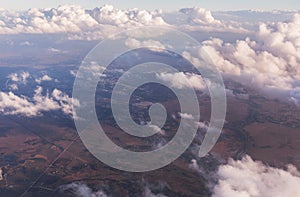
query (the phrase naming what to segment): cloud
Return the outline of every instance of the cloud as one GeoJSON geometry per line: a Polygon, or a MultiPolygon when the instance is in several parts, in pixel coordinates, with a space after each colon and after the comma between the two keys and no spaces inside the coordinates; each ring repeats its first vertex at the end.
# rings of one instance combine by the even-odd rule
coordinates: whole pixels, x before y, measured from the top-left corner
{"type": "Polygon", "coordinates": [[[170,83],[170,86],[176,88],[180,89],[187,88],[194,88],[198,90],[204,90],[206,89],[206,85],[201,76],[193,73],[189,73],[179,72],[177,73],[160,73],[156,74],[156,77],[161,80],[166,82],[170,83]]]}
{"type": "Polygon", "coordinates": [[[166,21],[170,24],[176,26],[177,26],[181,29],[187,30],[190,31],[213,32],[222,32],[245,33],[249,33],[249,30],[245,27],[244,23],[242,23],[234,21],[228,19],[224,20],[224,18],[216,19],[211,11],[204,8],[199,7],[195,7],[191,8],[184,8],[180,9],[178,13],[173,13],[173,15],[175,15],[176,20],[170,19],[175,17],[166,17],[166,21]]]}
{"type": "Polygon", "coordinates": [[[106,5],[99,8],[96,8],[90,11],[89,12],[92,17],[100,24],[110,25],[122,27],[131,27],[145,25],[164,25],[166,24],[163,19],[159,16],[157,12],[151,12],[144,10],[140,10],[136,8],[132,9],[124,10],[120,10],[115,8],[111,5],[106,5]]]}
{"type": "Polygon", "coordinates": [[[8,87],[9,88],[12,90],[18,90],[19,88],[17,84],[9,84],[8,87]]]}
{"type": "MultiPolygon", "coordinates": [[[[106,197],[110,196],[107,194],[102,190],[94,191],[87,185],[83,183],[74,183],[76,182],[65,185],[63,185],[59,187],[59,191],[62,192],[69,190],[73,191],[76,197],[106,197]]],[[[163,188],[170,187],[164,182],[160,181],[155,184],[143,183],[146,185],[142,188],[143,190],[143,197],[166,197],[166,196],[159,192],[165,189],[163,188]]]]}
{"type": "Polygon", "coordinates": [[[75,105],[79,106],[79,102],[76,100],[68,96],[68,95],[57,89],[54,89],[52,93],[52,97],[58,102],[62,111],[66,114],[72,114],[72,102],[75,105]]]}
{"type": "Polygon", "coordinates": [[[79,105],[78,101],[69,97],[68,95],[60,91],[61,90],[54,89],[50,95],[47,90],[46,95],[43,95],[43,87],[38,86],[35,91],[33,98],[29,98],[21,95],[21,96],[16,95],[12,92],[4,93],[6,92],[0,92],[0,113],[7,115],[18,115],[30,117],[38,116],[42,114],[42,112],[52,111],[56,110],[60,110],[67,115],[72,115],[72,104],[79,105]]]}
{"type": "Polygon", "coordinates": [[[25,42],[21,42],[20,45],[21,46],[33,46],[34,44],[28,41],[23,41],[25,42]]]}
{"type": "Polygon", "coordinates": [[[203,130],[207,131],[209,127],[208,126],[207,124],[209,123],[203,122],[198,122],[196,123],[199,129],[203,129],[203,130]]]}
{"type": "MultiPolygon", "coordinates": [[[[282,19],[276,15],[283,16],[285,20],[292,12],[271,13],[267,12],[258,13],[248,12],[212,12],[201,7],[185,8],[173,12],[163,11],[149,11],[135,8],[131,9],[119,9],[115,8],[111,5],[106,5],[92,9],[87,10],[77,5],[63,5],[56,8],[47,8],[43,9],[33,8],[29,10],[20,12],[0,9],[0,34],[67,34],[69,39],[82,40],[97,40],[102,39],[124,30],[145,26],[164,26],[173,27],[177,29],[191,31],[249,33],[255,28],[259,21],[272,21],[282,19]],[[261,20],[267,18],[270,20],[261,20]]],[[[26,41],[21,45],[28,46],[32,44],[26,41]]]]}
{"type": "Polygon", "coordinates": [[[12,90],[18,90],[19,88],[18,84],[26,85],[28,81],[28,78],[30,78],[30,74],[27,72],[22,72],[18,73],[13,73],[7,76],[8,80],[6,83],[6,87],[12,90]]]}
{"type": "Polygon", "coordinates": [[[23,72],[19,73],[13,73],[6,77],[10,80],[14,82],[19,82],[17,83],[26,84],[27,82],[27,80],[30,76],[31,75],[27,72],[23,72]]]}
{"type": "Polygon", "coordinates": [[[166,197],[168,196],[164,195],[162,191],[166,188],[169,188],[168,184],[166,182],[162,181],[159,181],[155,183],[151,183],[145,182],[144,185],[145,183],[144,190],[144,195],[142,196],[147,197],[166,197]]]}
{"type": "Polygon", "coordinates": [[[62,50],[55,48],[52,47],[48,49],[49,52],[56,53],[66,53],[69,51],[62,50]]]}
{"type": "Polygon", "coordinates": [[[157,12],[150,12],[150,11],[134,9],[122,10],[117,9],[110,5],[106,5],[92,10],[88,10],[76,5],[64,5],[56,8],[51,8],[41,9],[33,8],[27,11],[19,12],[3,10],[0,11],[0,34],[12,34],[27,33],[31,34],[60,33],[68,33],[72,39],[86,39],[84,40],[99,39],[105,37],[124,29],[147,25],[167,25],[157,12]]]}
{"type": "MultiPolygon", "coordinates": [[[[288,97],[298,103],[300,98],[300,71],[299,67],[300,63],[300,34],[299,30],[300,26],[300,15],[296,14],[290,21],[273,23],[261,23],[258,30],[254,34],[253,38],[247,38],[243,40],[237,40],[233,43],[224,41],[218,38],[213,38],[202,42],[202,45],[199,49],[198,57],[204,57],[204,60],[211,62],[224,76],[229,78],[234,79],[247,85],[251,85],[270,94],[274,94],[281,97],[281,96],[288,97]],[[210,57],[207,59],[203,56],[204,52],[210,57]]],[[[185,51],[182,55],[196,66],[201,66],[200,60],[185,51]]]]}
{"type": "MultiPolygon", "coordinates": [[[[18,12],[5,10],[0,10],[0,34],[67,34],[69,39],[84,40],[97,40],[105,38],[115,33],[128,29],[145,26],[170,26],[176,28],[187,30],[216,31],[221,31],[238,32],[243,33],[248,31],[239,26],[240,23],[236,24],[229,21],[223,21],[215,19],[210,11],[200,7],[186,8],[171,13],[162,11],[150,11],[138,9],[137,8],[121,10],[110,5],[106,5],[89,10],[87,10],[77,5],[63,5],[56,8],[49,8],[43,9],[33,8],[27,11],[18,12]],[[177,18],[185,18],[182,20],[177,20],[177,18]],[[167,18],[174,18],[170,20],[167,18]]],[[[24,41],[24,46],[30,44],[30,43],[24,41]]]]}
{"type": "MultiPolygon", "coordinates": [[[[134,38],[129,38],[125,41],[125,45],[129,47],[130,48],[134,49],[139,48],[146,47],[153,51],[165,51],[163,50],[167,48],[161,43],[161,42],[154,40],[149,40],[141,41],[134,38]]],[[[170,45],[168,48],[171,48],[170,45]]]]}
{"type": "Polygon", "coordinates": [[[46,74],[47,75],[44,75],[41,77],[34,80],[39,84],[44,81],[52,81],[53,80],[50,76],[46,74]]]}
{"type": "Polygon", "coordinates": [[[166,195],[162,194],[156,194],[152,193],[151,189],[149,187],[145,187],[144,190],[144,197],[168,197],[166,195]]]}
{"type": "Polygon", "coordinates": [[[40,9],[34,8],[29,10],[25,12],[3,12],[4,16],[1,17],[2,21],[2,26],[0,27],[2,34],[27,33],[49,33],[78,32],[82,29],[90,27],[97,24],[97,23],[89,14],[85,13],[85,10],[78,6],[70,6],[66,5],[64,6],[60,6],[56,9],[40,9]]]}
{"type": "Polygon", "coordinates": [[[71,76],[76,77],[77,71],[78,70],[70,70],[70,75],[73,75],[71,76]]]}
{"type": "Polygon", "coordinates": [[[300,187],[299,189],[300,182],[299,171],[293,166],[289,165],[287,171],[281,169],[270,167],[265,165],[261,162],[257,161],[253,161],[250,156],[246,156],[241,160],[236,161],[231,158],[226,165],[221,165],[217,171],[217,175],[219,179],[218,184],[214,187],[213,192],[213,197],[221,197],[226,196],[239,197],[243,196],[248,197],[258,197],[263,196],[268,197],[279,196],[277,197],[294,196],[300,196],[300,187]]]}
{"type": "Polygon", "coordinates": [[[61,192],[63,192],[67,190],[73,190],[71,191],[75,192],[76,197],[107,197],[107,193],[106,195],[105,192],[101,190],[95,192],[85,184],[81,183],[69,183],[71,184],[61,186],[60,189],[61,192]]]}
{"type": "Polygon", "coordinates": [[[180,10],[180,11],[188,16],[188,19],[190,23],[198,24],[202,25],[203,24],[218,24],[222,23],[220,21],[215,19],[212,15],[211,11],[205,9],[200,7],[196,7],[192,8],[184,8],[180,10]]]}
{"type": "Polygon", "coordinates": [[[196,159],[192,159],[190,165],[189,163],[189,168],[191,168],[193,170],[197,171],[199,173],[203,173],[203,171],[199,165],[198,164],[196,159]]]}
{"type": "Polygon", "coordinates": [[[179,113],[180,117],[184,119],[193,120],[194,118],[192,114],[184,113],[179,113]]]}
{"type": "Polygon", "coordinates": [[[162,135],[165,135],[165,131],[161,129],[161,128],[156,125],[150,124],[148,124],[146,125],[156,133],[158,133],[162,135]]]}

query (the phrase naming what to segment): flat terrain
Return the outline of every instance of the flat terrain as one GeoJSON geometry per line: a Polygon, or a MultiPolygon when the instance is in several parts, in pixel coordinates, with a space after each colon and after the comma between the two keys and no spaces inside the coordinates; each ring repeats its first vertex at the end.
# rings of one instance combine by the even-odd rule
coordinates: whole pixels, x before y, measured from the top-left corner
{"type": "MultiPolygon", "coordinates": [[[[219,163],[225,162],[228,157],[241,158],[245,153],[272,166],[283,167],[290,162],[300,168],[300,158],[299,154],[300,144],[300,109],[287,103],[263,97],[253,91],[248,91],[243,97],[239,94],[228,96],[228,109],[226,121],[221,137],[209,156],[198,160],[199,165],[208,171],[199,173],[190,167],[191,159],[195,158],[195,151],[188,149],[185,154],[169,165],[156,171],[145,173],[131,173],[123,172],[110,168],[93,157],[83,145],[75,129],[71,119],[57,114],[48,114],[47,118],[43,116],[35,118],[25,118],[13,116],[0,116],[0,152],[1,158],[0,163],[3,173],[3,178],[0,182],[0,196],[18,196],[22,194],[26,196],[75,196],[72,190],[61,191],[61,186],[74,182],[82,182],[87,184],[95,190],[101,189],[108,192],[113,196],[139,196],[143,194],[145,185],[152,184],[152,192],[163,193],[169,196],[208,196],[210,190],[205,186],[209,179],[209,174],[215,170],[219,163]],[[160,187],[154,185],[162,183],[164,184],[160,187]]],[[[158,139],[146,140],[134,138],[120,130],[111,119],[107,105],[108,100],[99,99],[103,102],[97,103],[97,111],[107,113],[100,121],[107,132],[108,136],[118,145],[129,149],[151,150],[158,139]]],[[[199,94],[201,113],[201,121],[208,121],[210,116],[210,99],[204,94],[199,94]]],[[[180,109],[176,99],[171,99],[163,102],[170,115],[178,113],[180,109]]],[[[177,120],[169,120],[164,127],[167,131],[166,140],[170,140],[176,131],[177,120]]],[[[149,103],[140,101],[135,104],[137,117],[143,112],[149,103]]],[[[202,143],[195,139],[194,145],[202,143]]]]}

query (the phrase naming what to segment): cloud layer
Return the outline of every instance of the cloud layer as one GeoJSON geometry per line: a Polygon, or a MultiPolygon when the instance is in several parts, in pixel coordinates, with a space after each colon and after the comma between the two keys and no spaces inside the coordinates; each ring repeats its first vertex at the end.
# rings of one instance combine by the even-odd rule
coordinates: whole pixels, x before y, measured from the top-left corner
{"type": "Polygon", "coordinates": [[[45,9],[40,9],[34,8],[27,11],[19,12],[0,10],[0,34],[11,34],[28,33],[32,34],[53,33],[69,33],[73,39],[100,39],[111,34],[112,32],[116,33],[118,28],[123,28],[136,27],[146,25],[166,25],[163,19],[159,16],[157,12],[151,12],[144,10],[133,9],[127,10],[122,10],[116,9],[112,6],[108,5],[90,10],[86,10],[79,6],[75,5],[64,5],[57,8],[45,9]]]}
{"type": "MultiPolygon", "coordinates": [[[[226,42],[219,38],[213,38],[203,41],[198,53],[197,57],[203,57],[203,50],[209,57],[209,61],[226,77],[237,80],[247,85],[250,85],[266,92],[276,94],[282,96],[287,97],[292,101],[299,104],[300,94],[300,30],[300,15],[296,14],[290,21],[273,23],[269,24],[265,23],[261,23],[257,31],[253,33],[253,38],[248,37],[243,40],[237,40],[234,42],[226,42]]],[[[188,53],[183,53],[184,56],[196,65],[201,66],[197,58],[188,53]]]]}
{"type": "Polygon", "coordinates": [[[246,32],[247,30],[230,21],[224,21],[216,20],[210,11],[199,7],[189,8],[185,8],[178,11],[170,13],[161,11],[153,11],[141,10],[136,8],[124,10],[117,9],[110,5],[105,5],[101,7],[90,10],[86,10],[79,6],[75,5],[64,5],[56,8],[39,9],[33,8],[27,11],[20,11],[20,12],[4,10],[0,10],[0,34],[14,34],[27,33],[32,34],[59,33],[68,34],[70,39],[80,39],[87,40],[102,39],[114,33],[130,28],[134,28],[144,26],[170,26],[189,30],[242,32],[246,32]]]}
{"type": "Polygon", "coordinates": [[[214,187],[213,196],[216,197],[225,197],[229,196],[234,197],[258,197],[262,196],[267,197],[273,197],[300,196],[300,187],[299,189],[300,181],[299,172],[293,166],[289,166],[287,171],[280,169],[267,166],[260,162],[254,161],[248,155],[241,160],[237,161],[230,159],[227,165],[223,165],[219,167],[217,174],[219,180],[218,184],[214,187]]]}

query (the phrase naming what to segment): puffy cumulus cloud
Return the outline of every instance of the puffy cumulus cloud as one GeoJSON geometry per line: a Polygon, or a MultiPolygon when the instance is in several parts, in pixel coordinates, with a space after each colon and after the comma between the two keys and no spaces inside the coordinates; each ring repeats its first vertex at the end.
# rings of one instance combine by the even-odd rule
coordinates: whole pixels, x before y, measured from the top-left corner
{"type": "Polygon", "coordinates": [[[43,76],[36,79],[35,78],[36,83],[40,84],[41,83],[44,81],[51,81],[54,79],[52,78],[48,75],[46,74],[47,75],[43,75],[43,76]]]}
{"type": "Polygon", "coordinates": [[[79,105],[78,101],[69,97],[68,95],[60,91],[61,90],[54,89],[50,95],[47,91],[46,95],[43,95],[43,87],[38,86],[35,91],[33,98],[29,98],[24,96],[20,96],[16,95],[12,92],[4,93],[6,92],[0,92],[0,113],[7,115],[20,115],[29,117],[38,116],[44,112],[56,110],[60,110],[67,115],[72,115],[72,104],[79,105]]]}
{"type": "MultiPolygon", "coordinates": [[[[115,33],[131,28],[146,26],[172,26],[176,28],[191,30],[214,31],[248,32],[240,26],[240,23],[236,23],[229,21],[224,21],[216,20],[210,11],[200,7],[186,8],[176,11],[171,14],[167,12],[159,11],[153,11],[141,10],[136,8],[123,10],[117,9],[110,5],[105,5],[101,7],[88,10],[76,5],[65,5],[55,8],[40,9],[34,8],[27,11],[19,12],[3,10],[0,10],[0,34],[11,34],[28,33],[32,34],[53,33],[66,33],[70,39],[93,40],[102,39],[115,33]],[[182,20],[177,20],[177,18],[185,18],[182,20]],[[170,20],[167,18],[173,18],[170,20]]],[[[26,45],[30,43],[23,43],[26,45]]]]}
{"type": "Polygon", "coordinates": [[[255,83],[259,85],[270,87],[291,87],[290,80],[290,74],[291,74],[287,68],[287,62],[281,57],[276,56],[268,51],[260,50],[258,43],[249,39],[243,40],[238,40],[235,44],[223,43],[219,46],[217,39],[212,40],[203,42],[202,49],[207,52],[210,56],[213,63],[222,73],[237,75],[245,77],[246,76],[250,77],[250,82],[255,83]]]}
{"type": "Polygon", "coordinates": [[[26,85],[28,81],[28,78],[30,78],[30,76],[29,72],[22,72],[18,73],[13,73],[7,76],[8,79],[6,83],[6,87],[12,90],[18,90],[19,88],[19,86],[17,85],[21,84],[26,85]]]}
{"type": "Polygon", "coordinates": [[[192,8],[184,8],[179,11],[189,16],[188,17],[188,19],[190,23],[199,24],[210,24],[215,23],[213,24],[218,24],[222,23],[220,21],[215,19],[212,15],[211,11],[207,10],[204,8],[199,7],[196,7],[192,8]]]}
{"type": "Polygon", "coordinates": [[[107,195],[104,191],[100,190],[95,192],[85,184],[81,183],[69,183],[71,184],[61,186],[60,189],[61,192],[63,192],[67,190],[71,190],[75,193],[76,197],[107,197],[107,195]]]}
{"type": "Polygon", "coordinates": [[[22,72],[20,73],[13,73],[7,76],[8,79],[14,82],[17,82],[22,84],[26,84],[27,82],[27,80],[30,76],[31,75],[27,72],[22,72]]]}
{"type": "Polygon", "coordinates": [[[72,98],[68,96],[68,95],[57,89],[54,89],[52,93],[52,97],[59,103],[60,107],[61,110],[66,114],[72,114],[72,102],[75,105],[79,106],[79,101],[72,98]]]}
{"type": "Polygon", "coordinates": [[[166,21],[173,25],[176,25],[183,29],[190,31],[219,32],[224,32],[245,33],[249,33],[249,30],[242,23],[231,20],[219,20],[214,17],[211,11],[204,8],[198,7],[195,7],[191,8],[186,8],[180,9],[178,13],[173,13],[173,17],[166,17],[166,21]],[[176,15],[176,20],[172,19],[176,15]]]}
{"type": "Polygon", "coordinates": [[[105,6],[98,8],[96,8],[88,12],[99,24],[103,24],[116,26],[127,27],[134,27],[144,25],[164,25],[166,24],[162,18],[160,17],[158,12],[151,12],[144,10],[140,10],[136,8],[134,9],[122,10],[116,9],[111,5],[105,5],[105,6]]]}
{"type": "Polygon", "coordinates": [[[156,76],[158,79],[163,81],[169,83],[171,87],[178,88],[178,89],[189,88],[194,88],[197,90],[205,90],[206,88],[206,84],[200,75],[192,73],[176,72],[178,73],[168,73],[162,72],[164,73],[157,73],[156,76]]]}
{"type": "Polygon", "coordinates": [[[296,14],[291,21],[267,24],[263,23],[261,24],[253,39],[247,38],[244,40],[238,40],[233,43],[227,43],[220,39],[214,38],[202,42],[202,45],[199,50],[199,54],[194,56],[186,52],[182,55],[197,66],[201,66],[201,61],[196,57],[199,56],[212,63],[223,75],[231,77],[249,85],[250,84],[267,92],[279,95],[276,91],[280,91],[280,94],[287,96],[296,101],[300,99],[299,89],[300,75],[300,71],[299,67],[300,63],[300,46],[299,42],[300,38],[300,16],[296,14]],[[209,59],[206,58],[203,52],[209,56],[209,59]]]}
{"type": "MultiPolygon", "coordinates": [[[[265,50],[279,57],[283,57],[287,62],[289,64],[294,67],[299,65],[300,53],[299,55],[300,41],[300,33],[299,29],[300,25],[300,14],[295,14],[292,20],[288,22],[280,22],[276,24],[272,24],[270,25],[263,23],[259,26],[259,31],[257,36],[260,41],[263,41],[261,47],[265,50]]],[[[299,69],[293,71],[300,73],[299,69]]]]}
{"type": "Polygon", "coordinates": [[[267,166],[262,163],[263,162],[253,161],[250,156],[246,156],[241,160],[235,161],[232,159],[229,160],[228,164],[219,166],[217,173],[219,180],[217,184],[213,190],[213,197],[225,197],[230,196],[235,197],[258,197],[263,196],[268,197],[279,196],[277,197],[294,196],[300,196],[300,187],[299,189],[300,182],[299,171],[293,166],[289,165],[287,171],[280,169],[267,166]]]}
{"type": "Polygon", "coordinates": [[[88,40],[93,39],[100,39],[113,33],[118,32],[119,28],[129,28],[147,25],[167,25],[161,17],[160,17],[158,12],[151,12],[144,10],[133,9],[123,10],[116,9],[112,6],[106,5],[102,7],[91,10],[86,10],[79,6],[75,5],[65,5],[55,8],[40,9],[34,8],[24,12],[18,12],[2,10],[0,12],[0,34],[37,33],[69,33],[71,39],[84,39],[88,40]]]}
{"type": "Polygon", "coordinates": [[[2,13],[1,22],[2,20],[2,26],[0,26],[1,32],[2,34],[17,33],[49,33],[78,32],[86,28],[87,30],[98,23],[90,15],[85,12],[85,10],[78,6],[72,6],[66,5],[64,6],[60,6],[56,9],[40,9],[34,8],[29,10],[25,12],[6,12],[2,13]]]}

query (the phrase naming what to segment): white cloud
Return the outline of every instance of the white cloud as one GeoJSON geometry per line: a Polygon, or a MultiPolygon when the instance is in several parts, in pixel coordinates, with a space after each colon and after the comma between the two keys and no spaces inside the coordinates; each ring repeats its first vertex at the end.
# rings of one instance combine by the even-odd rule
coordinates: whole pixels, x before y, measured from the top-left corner
{"type": "Polygon", "coordinates": [[[31,75],[27,72],[23,72],[19,73],[13,73],[6,77],[9,79],[14,82],[17,82],[22,84],[26,84],[27,82],[27,80],[30,76],[31,75]]]}
{"type": "MultiPolygon", "coordinates": [[[[71,190],[75,193],[76,197],[106,197],[110,196],[108,195],[102,190],[94,191],[87,185],[83,183],[71,183],[66,185],[60,186],[60,192],[65,192],[63,191],[71,190]]],[[[160,193],[158,194],[153,193],[152,188],[157,189],[155,190],[160,190],[165,187],[167,187],[167,186],[164,182],[160,182],[156,185],[152,185],[147,183],[145,187],[143,188],[144,192],[143,193],[143,197],[168,197],[160,193]]]]}
{"type": "Polygon", "coordinates": [[[191,8],[184,8],[179,10],[179,13],[175,14],[176,17],[177,15],[177,20],[173,21],[174,20],[167,20],[170,24],[174,25],[179,26],[180,29],[182,29],[190,31],[213,32],[224,32],[245,33],[249,33],[249,30],[244,27],[243,23],[241,23],[234,21],[221,19],[219,20],[214,17],[212,12],[210,10],[206,10],[205,8],[198,7],[195,7],[191,8]]]}
{"type": "MultiPolygon", "coordinates": [[[[298,104],[300,97],[300,91],[299,87],[300,77],[300,71],[299,67],[300,63],[300,15],[296,14],[291,21],[284,22],[272,23],[270,24],[262,23],[252,39],[248,38],[244,40],[238,40],[234,43],[225,42],[220,39],[214,38],[202,42],[202,46],[200,47],[198,56],[203,57],[203,51],[209,56],[209,60],[205,59],[207,61],[212,62],[219,71],[225,76],[239,81],[247,85],[251,85],[269,94],[272,93],[278,96],[283,96],[288,97],[298,104]]],[[[183,52],[183,56],[190,61],[196,66],[201,66],[201,61],[187,52],[183,52]]]]}
{"type": "Polygon", "coordinates": [[[205,9],[200,7],[196,7],[192,8],[185,8],[180,10],[180,11],[188,16],[188,19],[190,23],[199,24],[218,24],[222,23],[220,21],[215,19],[212,15],[211,11],[205,9]]]}
{"type": "Polygon", "coordinates": [[[6,87],[12,90],[18,90],[19,88],[18,84],[26,85],[28,81],[29,77],[30,79],[30,74],[27,72],[22,72],[18,73],[13,73],[7,76],[8,80],[6,83],[6,87]]]}
{"type": "MultiPolygon", "coordinates": [[[[105,5],[101,7],[88,10],[76,5],[65,5],[55,8],[51,8],[41,9],[33,8],[27,11],[19,12],[4,10],[0,10],[0,34],[14,34],[27,33],[32,34],[59,33],[68,34],[70,39],[91,40],[98,40],[127,29],[145,26],[172,26],[176,28],[188,30],[215,31],[248,32],[240,26],[240,23],[236,24],[229,21],[222,21],[215,19],[210,11],[199,7],[189,8],[185,8],[178,11],[174,12],[175,18],[166,22],[166,20],[171,15],[167,12],[161,11],[153,11],[141,10],[136,8],[123,10],[117,9],[110,5],[105,5]],[[184,17],[187,19],[177,21],[176,16],[180,18],[184,17]]],[[[31,44],[27,42],[22,43],[25,45],[31,44]]]]}
{"type": "Polygon", "coordinates": [[[39,84],[44,81],[52,81],[53,80],[50,76],[46,74],[47,75],[44,75],[41,77],[34,80],[39,84]]]}
{"type": "Polygon", "coordinates": [[[4,93],[6,92],[0,92],[0,113],[7,115],[20,115],[29,117],[38,116],[42,114],[42,112],[57,110],[61,110],[63,112],[67,115],[72,115],[72,105],[71,107],[72,101],[75,105],[79,105],[78,101],[69,97],[68,95],[60,91],[61,90],[54,89],[50,95],[47,90],[46,95],[43,95],[43,88],[38,86],[36,89],[32,99],[24,96],[20,96],[16,95],[12,92],[4,93]]]}
{"type": "Polygon", "coordinates": [[[28,41],[23,41],[25,42],[21,42],[20,45],[21,46],[33,46],[34,44],[28,41]]]}
{"type": "Polygon", "coordinates": [[[0,34],[7,34],[30,33],[38,34],[47,33],[65,33],[70,34],[70,38],[77,39],[84,39],[88,40],[93,39],[100,39],[122,30],[121,28],[130,28],[147,25],[167,25],[157,12],[150,12],[150,11],[134,9],[122,10],[117,9],[110,5],[106,5],[92,10],[88,10],[76,5],[64,5],[56,8],[52,8],[40,9],[34,8],[24,12],[18,12],[2,10],[0,17],[0,34]]]}
{"type": "Polygon", "coordinates": [[[213,192],[213,197],[225,197],[229,196],[234,197],[258,197],[262,196],[267,197],[273,197],[300,196],[300,187],[299,189],[300,182],[299,171],[295,170],[297,169],[289,164],[288,171],[280,169],[267,166],[262,163],[263,162],[253,161],[250,156],[246,156],[241,160],[235,161],[232,159],[229,160],[228,164],[220,166],[217,173],[219,180],[218,184],[214,187],[213,192]]]}
{"type": "Polygon", "coordinates": [[[164,188],[169,188],[168,184],[166,182],[162,181],[158,181],[157,183],[153,184],[146,182],[144,188],[144,192],[143,197],[168,197],[161,192],[164,188]],[[154,192],[155,191],[157,192],[154,192]],[[155,194],[156,193],[158,194],[155,194]]]}
{"type": "Polygon", "coordinates": [[[19,88],[17,84],[9,84],[8,87],[9,88],[12,90],[18,90],[19,88]]]}
{"type": "Polygon", "coordinates": [[[198,173],[202,173],[203,171],[198,164],[196,159],[192,159],[190,165],[189,163],[189,168],[191,168],[193,170],[197,171],[198,173]]]}
{"type": "Polygon", "coordinates": [[[208,127],[207,123],[203,122],[198,122],[196,123],[199,129],[204,129],[205,131],[208,130],[209,127],[208,127]]]}
{"type": "Polygon", "coordinates": [[[168,197],[166,195],[162,194],[154,194],[149,187],[145,187],[144,190],[144,197],[168,197]]]}
{"type": "Polygon", "coordinates": [[[72,114],[72,102],[75,105],[79,106],[79,101],[76,100],[68,96],[68,95],[57,89],[54,89],[52,93],[52,97],[58,102],[60,106],[62,111],[66,114],[72,114]]]}
{"type": "Polygon", "coordinates": [[[180,117],[184,119],[193,120],[194,118],[192,114],[184,113],[179,113],[180,117]]]}
{"type": "Polygon", "coordinates": [[[98,8],[93,9],[90,13],[96,21],[100,24],[112,25],[114,26],[131,27],[145,25],[164,25],[166,24],[163,19],[159,16],[157,12],[151,12],[144,10],[140,10],[136,8],[132,9],[124,10],[120,10],[115,8],[111,5],[105,5],[105,6],[98,8]]]}
{"type": "Polygon", "coordinates": [[[62,192],[67,190],[71,190],[75,192],[76,197],[107,197],[107,193],[106,195],[105,192],[101,190],[94,192],[93,192],[91,188],[89,188],[86,184],[80,183],[69,183],[71,184],[61,186],[60,189],[62,192]]]}
{"type": "Polygon", "coordinates": [[[51,47],[53,48],[49,48],[48,51],[54,53],[67,53],[67,51],[65,51],[55,48],[51,47]]]}
{"type": "Polygon", "coordinates": [[[76,77],[77,71],[78,70],[70,70],[70,74],[74,77],[76,77]]]}
{"type": "Polygon", "coordinates": [[[160,73],[156,74],[157,78],[163,81],[170,83],[170,86],[176,88],[180,89],[187,88],[194,88],[198,90],[204,90],[206,89],[206,85],[201,76],[193,73],[187,73],[180,72],[176,73],[160,73]]]}

